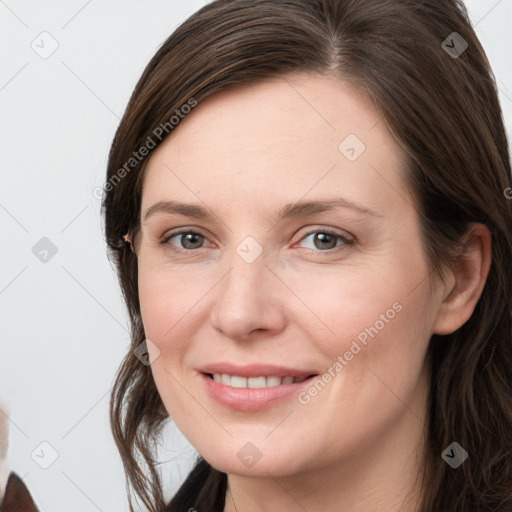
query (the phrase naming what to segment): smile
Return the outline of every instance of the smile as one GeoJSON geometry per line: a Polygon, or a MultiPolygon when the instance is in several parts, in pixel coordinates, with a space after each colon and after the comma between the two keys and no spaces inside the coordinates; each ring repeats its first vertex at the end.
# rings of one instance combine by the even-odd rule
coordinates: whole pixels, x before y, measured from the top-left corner
{"type": "Polygon", "coordinates": [[[318,375],[295,377],[260,376],[254,377],[244,377],[226,374],[212,374],[203,372],[199,374],[202,380],[206,394],[217,403],[229,409],[244,412],[255,412],[283,402],[296,396],[307,388],[318,375]]]}
{"type": "Polygon", "coordinates": [[[302,382],[311,376],[294,377],[290,376],[281,377],[277,376],[268,376],[246,377],[235,375],[215,373],[213,374],[207,374],[213,380],[226,386],[237,388],[262,388],[273,387],[285,384],[290,384],[302,382]]]}

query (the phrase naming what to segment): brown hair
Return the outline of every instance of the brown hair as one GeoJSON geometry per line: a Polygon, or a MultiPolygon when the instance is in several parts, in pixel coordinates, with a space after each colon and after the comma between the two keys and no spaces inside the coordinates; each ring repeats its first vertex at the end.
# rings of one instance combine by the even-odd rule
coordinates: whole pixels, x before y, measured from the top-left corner
{"type": "Polygon", "coordinates": [[[471,318],[451,335],[431,337],[428,354],[432,369],[424,487],[420,511],[504,512],[512,510],[512,205],[505,193],[512,185],[509,151],[494,77],[461,0],[215,0],[191,16],[161,46],[144,71],[134,91],[116,133],[110,151],[103,204],[109,256],[115,264],[131,321],[131,349],[121,364],[111,395],[111,428],[126,471],[127,483],[151,510],[187,511],[191,506],[200,511],[223,511],[227,477],[200,458],[172,501],[166,505],[155,458],[156,440],[168,418],[151,373],[132,353],[145,338],[139,307],[136,255],[120,237],[129,232],[135,241],[139,232],[142,176],[149,155],[130,160],[139,148],[161,143],[155,128],[165,126],[172,137],[169,119],[191,100],[198,103],[231,85],[248,84],[297,72],[316,72],[357,84],[374,103],[407,155],[409,184],[421,216],[425,251],[434,275],[442,276],[444,267],[452,265],[454,252],[471,222],[485,223],[492,236],[492,263],[485,287],[471,318]],[[469,453],[469,460],[454,471],[442,460],[441,452],[455,440],[469,453]]]}

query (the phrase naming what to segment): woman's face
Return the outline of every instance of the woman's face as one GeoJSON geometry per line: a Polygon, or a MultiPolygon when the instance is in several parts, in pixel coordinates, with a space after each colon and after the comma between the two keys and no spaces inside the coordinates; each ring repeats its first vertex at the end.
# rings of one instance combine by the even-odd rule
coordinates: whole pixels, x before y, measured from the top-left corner
{"type": "Polygon", "coordinates": [[[137,249],[141,311],[155,382],[169,415],[189,441],[208,462],[221,471],[246,475],[289,475],[337,463],[357,460],[397,433],[412,432],[424,422],[428,383],[425,354],[442,297],[438,290],[429,295],[429,272],[420,237],[420,220],[409,192],[405,189],[403,154],[378,112],[345,83],[310,73],[218,93],[197,106],[151,156],[145,175],[141,208],[142,238],[137,249]],[[243,380],[214,382],[200,370],[216,363],[277,365],[318,377],[278,388],[242,390],[243,380]],[[171,209],[170,201],[191,207],[171,209]],[[211,387],[219,391],[220,400],[208,392],[211,387]],[[278,401],[273,398],[283,390],[289,393],[278,401]],[[240,390],[238,399],[228,391],[240,390]]]}

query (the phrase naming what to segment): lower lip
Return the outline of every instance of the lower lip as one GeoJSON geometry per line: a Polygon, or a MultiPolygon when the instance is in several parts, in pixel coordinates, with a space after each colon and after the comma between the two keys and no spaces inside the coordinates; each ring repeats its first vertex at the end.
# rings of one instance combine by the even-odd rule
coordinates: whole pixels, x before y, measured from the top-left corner
{"type": "Polygon", "coordinates": [[[220,404],[232,409],[240,411],[249,412],[257,411],[271,406],[293,396],[295,396],[308,386],[317,376],[310,377],[299,383],[285,384],[263,388],[238,388],[227,386],[212,379],[207,374],[201,373],[201,377],[205,383],[206,389],[209,395],[220,404]]]}

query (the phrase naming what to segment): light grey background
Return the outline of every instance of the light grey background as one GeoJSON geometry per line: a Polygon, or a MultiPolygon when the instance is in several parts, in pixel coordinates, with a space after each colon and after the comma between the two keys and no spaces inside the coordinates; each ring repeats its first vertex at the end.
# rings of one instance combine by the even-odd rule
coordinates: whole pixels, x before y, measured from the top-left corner
{"type": "MultiPolygon", "coordinates": [[[[1,63],[0,68],[1,167],[0,210],[1,259],[0,286],[0,396],[10,409],[10,435],[9,466],[26,480],[42,512],[94,511],[119,512],[128,510],[121,462],[110,433],[108,414],[109,394],[115,373],[129,343],[128,324],[115,274],[107,260],[103,238],[98,187],[102,186],[109,146],[122,113],[139,76],[156,49],[180,22],[206,3],[202,0],[153,0],[145,2],[84,0],[39,2],[0,0],[1,63]],[[55,255],[49,252],[44,263],[33,252],[33,247],[45,236],[58,248],[55,255]],[[52,462],[53,449],[59,457],[46,470],[40,466],[52,462]],[[58,43],[58,48],[51,56],[45,55],[58,43]]],[[[494,68],[510,138],[512,134],[512,75],[510,33],[512,25],[512,0],[471,0],[467,2],[474,25],[494,68]]],[[[161,455],[169,493],[173,493],[185,478],[196,452],[171,424],[161,455]]]]}

